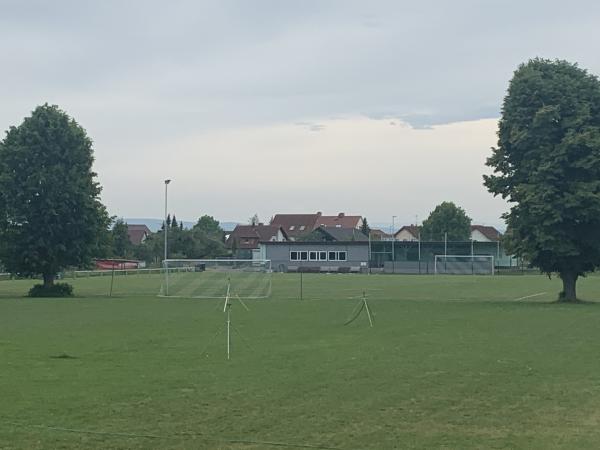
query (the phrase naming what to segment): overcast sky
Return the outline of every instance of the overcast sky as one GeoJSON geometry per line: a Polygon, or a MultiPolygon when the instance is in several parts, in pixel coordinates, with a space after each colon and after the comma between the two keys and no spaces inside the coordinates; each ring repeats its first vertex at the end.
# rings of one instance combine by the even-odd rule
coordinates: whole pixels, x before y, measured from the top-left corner
{"type": "Polygon", "coordinates": [[[161,217],[164,206],[164,178],[174,179],[169,188],[169,210],[182,219],[193,220],[205,213],[223,220],[245,221],[256,212],[265,221],[278,212],[357,213],[374,222],[389,222],[394,214],[398,223],[421,221],[440,201],[451,200],[465,208],[475,222],[498,225],[506,204],[487,193],[481,182],[485,159],[496,140],[497,119],[508,82],[518,64],[536,56],[571,60],[599,75],[600,71],[600,2],[592,1],[348,1],[124,1],[0,1],[0,130],[20,123],[38,103],[58,104],[84,127],[95,142],[96,169],[104,189],[102,197],[111,214],[127,217],[161,217]]]}

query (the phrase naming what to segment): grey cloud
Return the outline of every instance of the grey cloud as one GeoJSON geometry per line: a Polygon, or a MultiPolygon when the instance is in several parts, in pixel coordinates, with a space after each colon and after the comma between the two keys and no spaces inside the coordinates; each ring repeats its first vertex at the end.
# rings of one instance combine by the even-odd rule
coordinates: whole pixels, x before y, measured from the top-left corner
{"type": "MultiPolygon", "coordinates": [[[[599,35],[600,5],[591,1],[572,3],[549,1],[517,2],[433,1],[410,4],[395,1],[363,2],[334,1],[180,2],[7,2],[0,20],[0,49],[4,56],[0,96],[19,112],[49,99],[92,118],[110,108],[110,117],[125,121],[137,116],[142,125],[130,124],[134,129],[168,123],[178,132],[230,125],[246,125],[357,113],[373,117],[398,117],[420,126],[498,115],[501,100],[512,72],[519,63],[533,56],[558,57],[579,61],[594,72],[600,72],[600,58],[594,47],[599,35]],[[103,102],[104,98],[114,98],[114,103],[103,102]]],[[[0,112],[0,126],[15,122],[14,110],[0,112]]]]}

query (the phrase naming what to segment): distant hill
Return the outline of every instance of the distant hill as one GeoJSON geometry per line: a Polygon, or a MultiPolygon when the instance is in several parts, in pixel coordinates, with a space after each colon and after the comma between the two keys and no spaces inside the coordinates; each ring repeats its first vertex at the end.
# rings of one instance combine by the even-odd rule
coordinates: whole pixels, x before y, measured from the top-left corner
{"type": "MultiPolygon", "coordinates": [[[[164,219],[144,218],[124,218],[124,221],[129,224],[142,224],[147,226],[152,232],[157,232],[161,227],[164,219]]],[[[224,229],[222,230],[229,232],[233,230],[238,223],[236,222],[220,222],[220,226],[224,229]]],[[[184,228],[191,228],[196,222],[187,221],[183,220],[184,228]]]]}

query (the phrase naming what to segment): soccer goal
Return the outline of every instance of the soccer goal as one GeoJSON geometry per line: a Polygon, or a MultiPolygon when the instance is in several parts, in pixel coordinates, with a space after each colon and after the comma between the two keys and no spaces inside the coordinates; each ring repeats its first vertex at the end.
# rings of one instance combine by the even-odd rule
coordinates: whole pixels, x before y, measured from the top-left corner
{"type": "Polygon", "coordinates": [[[168,259],[163,262],[163,280],[159,295],[165,297],[188,298],[224,298],[228,295],[233,298],[251,299],[268,298],[271,293],[271,260],[234,260],[168,259]]]}
{"type": "Polygon", "coordinates": [[[434,272],[436,274],[481,274],[494,275],[495,273],[494,262],[494,257],[491,255],[435,255],[434,272]]]}

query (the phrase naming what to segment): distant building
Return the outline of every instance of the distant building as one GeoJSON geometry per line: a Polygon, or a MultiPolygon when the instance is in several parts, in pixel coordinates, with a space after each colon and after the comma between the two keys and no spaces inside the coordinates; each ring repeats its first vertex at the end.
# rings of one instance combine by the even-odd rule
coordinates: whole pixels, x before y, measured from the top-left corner
{"type": "Polygon", "coordinates": [[[353,228],[358,229],[362,227],[363,221],[362,216],[349,215],[345,215],[345,213],[341,212],[335,216],[319,216],[319,217],[316,223],[316,227],[339,228],[344,228],[349,229],[353,228]]]}
{"type": "Polygon", "coordinates": [[[139,245],[143,243],[151,233],[151,231],[146,225],[142,224],[127,224],[127,230],[130,242],[134,245],[139,245]]]}
{"type": "Polygon", "coordinates": [[[379,241],[382,240],[390,240],[392,239],[392,235],[388,233],[387,233],[380,229],[372,229],[371,228],[370,233],[371,240],[379,241]]]}
{"type": "MultiPolygon", "coordinates": [[[[471,234],[469,239],[478,242],[497,242],[501,236],[501,233],[495,228],[491,226],[477,225],[471,225],[471,234]]],[[[408,225],[400,228],[395,234],[395,239],[399,241],[418,241],[420,234],[419,227],[414,225],[408,225]]]]}
{"type": "Polygon", "coordinates": [[[267,241],[271,241],[280,242],[285,241],[289,238],[281,227],[273,225],[265,225],[261,223],[257,225],[237,225],[227,238],[226,243],[227,247],[235,250],[236,257],[241,258],[252,258],[252,250],[258,250],[260,242],[267,241]]]}
{"type": "Polygon", "coordinates": [[[303,238],[303,240],[314,241],[332,242],[339,241],[357,241],[368,242],[368,237],[359,230],[355,228],[331,228],[320,226],[303,238]]]}
{"type": "Polygon", "coordinates": [[[409,226],[404,226],[399,229],[394,235],[394,239],[401,241],[418,241],[420,234],[419,227],[415,225],[407,225],[409,226]]]}
{"type": "Polygon", "coordinates": [[[472,241],[483,242],[495,242],[499,241],[502,235],[496,228],[491,226],[477,225],[471,225],[471,234],[470,238],[472,241]]]}
{"type": "Polygon", "coordinates": [[[290,240],[295,240],[311,232],[319,227],[334,228],[354,228],[359,229],[362,225],[364,219],[360,216],[347,215],[342,212],[334,216],[325,216],[320,212],[313,214],[276,214],[271,221],[271,225],[280,226],[286,233],[290,240]]]}
{"type": "Polygon", "coordinates": [[[315,225],[322,213],[317,213],[315,214],[276,214],[271,221],[271,226],[277,226],[282,228],[289,238],[291,240],[295,240],[300,237],[311,232],[315,229],[315,225]]]}
{"type": "Polygon", "coordinates": [[[368,270],[369,262],[369,241],[289,241],[287,242],[264,242],[260,244],[260,250],[256,258],[270,260],[272,269],[281,272],[364,272],[368,270]]]}

